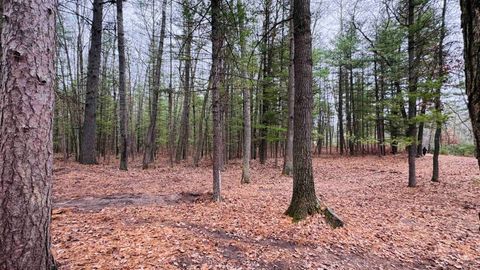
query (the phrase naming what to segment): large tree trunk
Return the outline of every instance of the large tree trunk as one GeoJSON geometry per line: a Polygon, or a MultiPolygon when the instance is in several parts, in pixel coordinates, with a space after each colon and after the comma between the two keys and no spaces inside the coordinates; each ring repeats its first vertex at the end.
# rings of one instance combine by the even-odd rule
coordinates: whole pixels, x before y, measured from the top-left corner
{"type": "Polygon", "coordinates": [[[480,167],[480,53],[480,2],[477,0],[460,0],[462,14],[461,17],[461,23],[463,31],[464,43],[465,76],[466,88],[466,92],[468,99],[468,107],[476,144],[476,154],[478,161],[479,169],[480,167]]]}
{"type": "Polygon", "coordinates": [[[161,79],[161,73],[163,50],[165,35],[166,19],[166,15],[167,1],[163,0],[162,7],[161,29],[157,55],[156,56],[156,66],[154,71],[153,86],[153,91],[151,107],[150,114],[150,121],[148,129],[146,138],[144,155],[143,160],[143,169],[147,169],[150,164],[154,161],[156,146],[156,129],[158,109],[158,101],[160,89],[161,79]]]}
{"type": "Polygon", "coordinates": [[[50,235],[53,150],[52,137],[54,102],[54,88],[56,77],[54,63],[56,43],[55,32],[56,0],[37,1],[29,0],[17,1],[3,0],[3,16],[7,19],[3,21],[1,37],[2,44],[0,106],[0,260],[0,269],[53,269],[55,265],[50,249],[51,242],[50,235]]]}
{"type": "Polygon", "coordinates": [[[91,46],[89,50],[87,73],[87,79],[85,103],[85,113],[82,131],[80,158],[80,162],[83,164],[95,164],[96,162],[96,99],[98,94],[99,80],[101,62],[102,40],[102,30],[103,8],[102,0],[94,0],[93,5],[93,17],[90,41],[91,39],[91,46]]]}
{"type": "Polygon", "coordinates": [[[123,22],[123,0],[116,0],[117,8],[117,26],[118,42],[119,64],[119,102],[120,124],[120,170],[127,170],[128,156],[128,140],[127,135],[128,125],[127,121],[126,92],[126,70],[125,47],[124,31],[123,22]]]}
{"type": "Polygon", "coordinates": [[[343,222],[327,207],[320,202],[315,193],[312,163],[311,135],[313,122],[312,115],[313,101],[312,82],[312,40],[310,26],[311,20],[309,0],[294,0],[294,11],[293,15],[294,25],[294,54],[295,88],[294,127],[293,172],[293,191],[291,203],[285,214],[293,217],[296,221],[319,212],[325,214],[327,221],[334,227],[342,226],[343,222]]]}
{"type": "Polygon", "coordinates": [[[212,31],[211,37],[212,43],[212,65],[211,70],[212,90],[211,88],[212,96],[213,131],[213,201],[221,201],[221,177],[220,172],[222,161],[222,143],[221,110],[219,87],[221,76],[220,71],[222,64],[222,59],[221,52],[223,44],[223,34],[221,28],[222,27],[221,22],[221,0],[211,0],[211,9],[212,17],[211,21],[212,31]]]}
{"type": "MultiPolygon", "coordinates": [[[[293,165],[293,148],[294,126],[294,101],[295,97],[294,82],[294,52],[293,29],[293,22],[294,21],[290,20],[289,27],[289,58],[288,81],[288,87],[287,91],[288,99],[288,115],[287,136],[286,141],[284,161],[283,168],[283,174],[288,175],[292,175],[293,165]]],[[[293,16],[293,0],[290,0],[290,15],[293,16]]]]}
{"type": "Polygon", "coordinates": [[[407,134],[411,142],[408,146],[408,186],[411,187],[416,187],[416,170],[415,165],[417,138],[417,126],[415,120],[417,109],[416,105],[417,97],[416,98],[417,84],[416,63],[415,58],[416,52],[415,45],[416,47],[415,36],[415,0],[409,0],[408,3],[408,95],[409,93],[408,102],[408,121],[409,119],[407,134]]]}

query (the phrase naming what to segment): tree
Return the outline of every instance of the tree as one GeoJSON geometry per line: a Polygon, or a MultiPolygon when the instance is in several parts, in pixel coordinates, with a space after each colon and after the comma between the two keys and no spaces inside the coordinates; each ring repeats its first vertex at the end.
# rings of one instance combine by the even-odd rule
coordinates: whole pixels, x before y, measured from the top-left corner
{"type": "MultiPolygon", "coordinates": [[[[244,123],[243,136],[243,149],[242,170],[242,174],[241,183],[247,184],[250,183],[250,170],[251,148],[251,120],[250,109],[251,103],[250,90],[245,84],[242,88],[243,100],[243,119],[244,123]]],[[[241,0],[237,0],[237,9],[239,18],[240,32],[240,41],[241,57],[244,62],[246,58],[246,31],[245,29],[246,13],[244,5],[241,0]]],[[[246,70],[248,66],[242,64],[241,69],[242,77],[246,78],[246,70]]]]}
{"type": "Polygon", "coordinates": [[[102,43],[102,31],[103,9],[103,0],[94,0],[93,5],[93,16],[90,41],[91,45],[89,51],[88,57],[87,78],[87,87],[85,101],[85,113],[81,139],[80,162],[84,164],[96,164],[96,106],[98,91],[100,74],[102,43]]]}
{"type": "Polygon", "coordinates": [[[162,7],[162,12],[161,25],[160,36],[157,54],[156,55],[156,64],[154,73],[153,84],[152,103],[150,113],[150,121],[147,133],[143,161],[143,168],[147,169],[148,167],[154,160],[156,145],[155,143],[156,139],[156,129],[158,109],[158,101],[160,89],[162,60],[164,43],[165,35],[166,19],[166,15],[167,1],[163,0],[162,7]]]}
{"type": "Polygon", "coordinates": [[[480,169],[480,56],[478,53],[480,50],[480,2],[476,0],[460,0],[461,10],[461,23],[463,31],[464,47],[465,72],[466,92],[468,100],[468,108],[476,144],[476,156],[478,160],[479,167],[480,169]]]}
{"type": "Polygon", "coordinates": [[[55,265],[50,248],[51,243],[50,236],[53,149],[52,136],[55,77],[55,17],[57,12],[55,0],[34,1],[30,0],[19,1],[3,0],[3,14],[8,14],[8,19],[3,21],[1,37],[2,43],[0,107],[0,224],[0,269],[53,269],[55,265]]]}
{"type": "Polygon", "coordinates": [[[211,35],[212,45],[212,63],[210,77],[212,81],[211,87],[212,97],[213,130],[213,201],[221,201],[221,178],[220,171],[222,163],[222,155],[223,143],[222,136],[220,95],[219,91],[221,76],[220,72],[222,59],[221,53],[223,44],[223,34],[221,28],[221,0],[211,0],[211,23],[212,31],[211,35]]]}
{"type": "Polygon", "coordinates": [[[120,170],[127,170],[128,156],[128,146],[127,129],[128,131],[126,100],[126,70],[125,47],[124,29],[123,22],[123,0],[116,0],[117,12],[117,24],[118,46],[119,68],[119,94],[120,128],[120,134],[121,138],[120,145],[120,170]]]}
{"type": "MultiPolygon", "coordinates": [[[[289,39],[289,57],[288,80],[288,88],[287,92],[288,98],[287,97],[288,107],[288,116],[287,133],[285,151],[284,163],[283,170],[283,174],[288,175],[292,175],[293,165],[293,149],[294,127],[294,101],[295,97],[294,82],[294,52],[293,29],[293,20],[291,19],[289,23],[289,31],[288,35],[289,39]]],[[[290,16],[294,15],[293,14],[293,0],[290,0],[290,16]]]]}
{"type": "MultiPolygon", "coordinates": [[[[437,114],[435,134],[434,137],[434,147],[433,164],[432,181],[437,182],[439,177],[439,165],[440,143],[442,127],[443,121],[441,121],[441,90],[443,83],[441,83],[436,87],[436,95],[434,99],[435,113],[437,114]]],[[[440,34],[437,55],[438,74],[440,82],[443,82],[444,78],[446,74],[444,67],[444,40],[446,32],[445,21],[446,14],[447,8],[447,0],[443,0],[443,6],[442,13],[440,34]]]]}
{"type": "Polygon", "coordinates": [[[316,195],[313,176],[311,143],[312,139],[311,135],[313,122],[312,115],[313,104],[312,79],[312,39],[310,26],[311,22],[310,5],[310,0],[294,0],[293,12],[294,36],[294,69],[295,87],[294,126],[293,170],[293,191],[291,203],[286,212],[286,214],[292,217],[296,220],[302,219],[310,215],[321,212],[326,216],[327,221],[334,227],[342,226],[343,223],[330,209],[320,202],[316,195]]]}
{"type": "Polygon", "coordinates": [[[417,109],[416,105],[417,99],[416,93],[417,91],[417,85],[418,77],[417,73],[416,48],[416,40],[415,9],[416,5],[415,0],[408,0],[408,122],[409,120],[407,134],[411,142],[407,147],[408,153],[408,187],[416,187],[416,172],[415,163],[416,155],[417,125],[415,120],[417,109]]]}

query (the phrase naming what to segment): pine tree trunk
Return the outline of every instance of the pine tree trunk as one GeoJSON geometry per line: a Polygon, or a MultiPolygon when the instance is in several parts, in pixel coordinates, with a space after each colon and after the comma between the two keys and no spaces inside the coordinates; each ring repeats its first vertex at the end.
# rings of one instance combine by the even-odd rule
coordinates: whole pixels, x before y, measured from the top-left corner
{"type": "Polygon", "coordinates": [[[52,0],[35,1],[31,0],[16,1],[2,0],[3,16],[1,39],[2,43],[1,55],[0,126],[0,269],[55,269],[55,264],[50,249],[51,244],[50,235],[53,149],[52,136],[56,73],[55,66],[56,31],[55,18],[57,10],[56,1],[52,0]]]}
{"type": "MultiPolygon", "coordinates": [[[[294,101],[295,97],[294,86],[294,51],[293,28],[293,20],[290,20],[289,27],[289,58],[288,81],[288,87],[287,91],[288,99],[288,118],[287,133],[285,153],[284,159],[283,170],[283,174],[291,176],[293,168],[293,148],[294,126],[294,101]]],[[[293,16],[293,0],[290,0],[290,15],[293,16]]]]}
{"type": "MultiPolygon", "coordinates": [[[[444,40],[446,32],[446,26],[445,28],[446,20],[447,0],[443,0],[442,18],[442,22],[441,24],[439,46],[437,53],[438,61],[439,75],[440,79],[443,82],[445,74],[443,52],[444,54],[444,40]]],[[[439,164],[440,144],[442,128],[442,121],[437,118],[434,139],[433,169],[432,176],[432,182],[439,182],[439,164]]],[[[441,91],[442,85],[438,86],[436,90],[436,95],[434,100],[436,113],[438,114],[437,117],[442,113],[441,102],[441,91]]]]}
{"type": "Polygon", "coordinates": [[[102,0],[94,0],[93,5],[93,16],[90,41],[91,45],[88,56],[87,79],[85,103],[85,113],[82,131],[80,155],[80,162],[83,164],[95,164],[96,162],[96,101],[98,93],[101,60],[102,42],[102,30],[103,8],[102,0]]]}
{"type": "Polygon", "coordinates": [[[297,220],[302,219],[309,215],[312,215],[320,211],[320,206],[319,201],[315,193],[312,164],[311,136],[313,120],[312,117],[313,99],[312,86],[312,40],[310,26],[310,0],[294,0],[293,22],[294,26],[294,67],[295,87],[294,126],[293,170],[293,193],[291,202],[286,214],[297,220]]]}
{"type": "Polygon", "coordinates": [[[123,21],[123,0],[116,0],[117,8],[117,26],[118,42],[119,64],[119,96],[120,130],[120,170],[127,170],[128,156],[128,144],[127,131],[128,131],[126,99],[126,73],[125,46],[124,32],[123,21]]]}
{"type": "Polygon", "coordinates": [[[411,142],[408,146],[408,186],[411,187],[416,187],[416,172],[415,163],[416,153],[417,127],[415,120],[417,110],[416,105],[417,97],[416,99],[417,79],[415,63],[415,48],[416,44],[415,39],[415,0],[409,0],[408,3],[408,95],[409,93],[408,102],[408,121],[409,119],[407,134],[411,142]]]}
{"type": "Polygon", "coordinates": [[[178,143],[176,153],[175,161],[178,162],[187,158],[188,152],[188,148],[190,112],[190,104],[191,94],[190,87],[191,60],[191,56],[192,34],[193,24],[189,8],[188,2],[183,4],[184,8],[184,14],[186,22],[185,35],[185,46],[184,53],[183,57],[185,58],[184,77],[184,95],[182,113],[178,143]]]}
{"type": "Polygon", "coordinates": [[[146,170],[153,161],[154,161],[156,145],[156,129],[158,109],[158,101],[160,89],[161,79],[161,72],[163,51],[165,35],[166,19],[166,13],[167,1],[163,0],[162,7],[161,28],[159,41],[158,50],[156,57],[156,64],[154,72],[153,85],[153,91],[151,108],[150,113],[150,121],[146,137],[144,154],[142,167],[146,170]]]}
{"type": "Polygon", "coordinates": [[[211,22],[212,32],[211,36],[212,44],[212,65],[211,69],[212,87],[211,91],[212,93],[212,103],[213,125],[213,201],[221,201],[221,177],[220,172],[222,161],[222,132],[221,121],[220,86],[221,75],[219,71],[220,71],[222,64],[222,59],[221,52],[223,44],[223,34],[221,30],[221,16],[222,12],[221,5],[221,0],[211,0],[211,11],[212,17],[211,22]]]}
{"type": "Polygon", "coordinates": [[[462,14],[461,17],[461,23],[463,31],[464,43],[465,76],[466,88],[466,92],[468,99],[468,106],[474,135],[476,144],[476,154],[480,169],[480,56],[478,52],[480,51],[480,2],[477,0],[460,0],[462,14]]]}

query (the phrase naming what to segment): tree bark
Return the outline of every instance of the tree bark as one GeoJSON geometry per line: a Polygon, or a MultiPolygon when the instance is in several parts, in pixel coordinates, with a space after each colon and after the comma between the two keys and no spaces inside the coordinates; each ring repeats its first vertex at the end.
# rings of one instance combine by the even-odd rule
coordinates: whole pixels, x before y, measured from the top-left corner
{"type": "Polygon", "coordinates": [[[80,163],[85,164],[96,164],[96,103],[98,92],[101,61],[102,41],[102,31],[103,9],[103,5],[102,0],[94,0],[93,5],[93,16],[90,41],[91,45],[88,56],[87,79],[85,103],[85,113],[82,134],[80,156],[80,163]]]}
{"type": "Polygon", "coordinates": [[[313,104],[312,79],[312,41],[310,25],[311,21],[310,8],[310,0],[294,0],[293,20],[294,28],[294,55],[295,89],[294,124],[293,174],[293,191],[291,203],[285,214],[294,218],[294,220],[300,220],[321,211],[321,206],[315,192],[312,163],[311,135],[313,122],[312,115],[313,104]]]}
{"type": "Polygon", "coordinates": [[[145,142],[145,146],[142,169],[147,169],[154,160],[156,147],[156,129],[158,109],[158,101],[160,89],[161,81],[161,72],[163,51],[165,35],[166,19],[166,15],[167,1],[163,0],[162,7],[161,28],[157,56],[156,54],[155,72],[154,70],[152,101],[150,113],[150,121],[145,142]]]}
{"type": "MultiPolygon", "coordinates": [[[[295,100],[294,79],[294,51],[293,28],[293,20],[290,20],[289,25],[289,58],[288,81],[288,87],[287,91],[288,99],[288,117],[287,134],[284,159],[283,170],[283,175],[292,175],[293,167],[293,148],[294,126],[294,104],[295,100]]],[[[293,16],[293,0],[290,0],[290,15],[293,16]]]]}
{"type": "Polygon", "coordinates": [[[478,53],[480,50],[480,2],[476,0],[460,0],[462,16],[461,14],[461,23],[463,31],[464,43],[465,76],[466,88],[466,92],[468,99],[468,107],[476,144],[476,156],[478,160],[478,164],[480,169],[480,54],[478,53]]]}
{"type": "Polygon", "coordinates": [[[221,177],[220,172],[222,161],[222,145],[223,141],[222,138],[221,115],[220,92],[219,85],[221,78],[220,70],[222,65],[222,57],[221,52],[223,44],[223,34],[221,28],[221,0],[211,0],[211,9],[212,17],[211,22],[212,32],[211,36],[212,44],[212,65],[211,69],[212,87],[211,91],[212,93],[212,103],[213,125],[213,201],[221,201],[221,177]]]}
{"type": "Polygon", "coordinates": [[[50,235],[53,149],[52,136],[56,72],[55,67],[55,19],[57,8],[55,0],[27,0],[19,1],[3,0],[3,21],[1,37],[2,42],[0,108],[0,269],[54,269],[55,265],[50,248],[51,244],[50,235]]]}
{"type": "Polygon", "coordinates": [[[415,0],[409,0],[408,3],[408,124],[407,135],[411,141],[407,148],[408,150],[408,187],[416,187],[416,174],[415,162],[416,154],[417,126],[415,120],[417,110],[416,106],[417,76],[416,72],[415,49],[416,44],[415,39],[415,0]]]}
{"type": "Polygon", "coordinates": [[[434,146],[433,163],[432,182],[439,182],[439,164],[440,142],[441,138],[442,126],[443,121],[437,117],[441,116],[442,109],[441,98],[441,91],[443,84],[445,74],[443,52],[444,54],[444,40],[446,33],[445,23],[446,23],[447,0],[443,0],[442,19],[440,32],[439,47],[437,53],[438,60],[439,78],[442,82],[442,84],[436,88],[436,95],[434,101],[436,114],[437,114],[435,134],[434,137],[434,146]]]}
{"type": "Polygon", "coordinates": [[[124,29],[123,22],[123,0],[116,0],[117,12],[117,24],[118,44],[119,70],[119,102],[120,124],[120,170],[127,170],[128,156],[128,144],[127,131],[128,131],[126,99],[126,70],[125,47],[124,29]]]}

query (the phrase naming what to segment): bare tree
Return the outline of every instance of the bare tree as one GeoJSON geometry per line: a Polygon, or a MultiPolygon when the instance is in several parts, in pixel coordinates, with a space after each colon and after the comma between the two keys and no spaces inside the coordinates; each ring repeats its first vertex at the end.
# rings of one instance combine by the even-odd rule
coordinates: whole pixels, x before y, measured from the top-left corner
{"type": "Polygon", "coordinates": [[[118,39],[117,43],[118,47],[119,67],[119,94],[120,128],[120,170],[127,170],[128,156],[128,140],[127,135],[128,125],[127,121],[128,117],[126,103],[126,69],[125,46],[124,30],[123,19],[123,0],[116,0],[117,12],[117,31],[118,39]]]}

